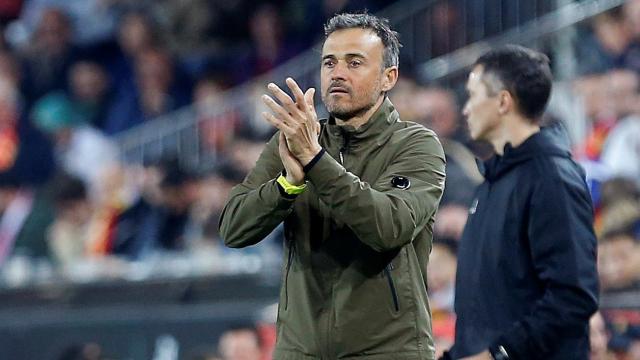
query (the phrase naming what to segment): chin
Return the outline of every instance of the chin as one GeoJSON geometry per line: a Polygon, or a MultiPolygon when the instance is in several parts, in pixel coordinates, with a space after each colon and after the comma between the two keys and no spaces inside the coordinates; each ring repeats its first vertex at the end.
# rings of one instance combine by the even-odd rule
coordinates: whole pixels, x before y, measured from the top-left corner
{"type": "Polygon", "coordinates": [[[330,115],[336,118],[343,120],[347,120],[353,117],[354,113],[353,109],[346,108],[338,106],[332,106],[327,109],[330,115]]]}

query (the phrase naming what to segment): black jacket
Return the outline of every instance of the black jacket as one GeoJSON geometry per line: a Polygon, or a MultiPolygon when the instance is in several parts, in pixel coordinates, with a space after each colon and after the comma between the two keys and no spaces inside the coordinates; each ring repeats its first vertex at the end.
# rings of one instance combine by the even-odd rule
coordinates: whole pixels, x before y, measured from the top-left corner
{"type": "Polygon", "coordinates": [[[588,323],[590,317],[597,309],[598,286],[596,264],[596,240],[593,230],[593,210],[583,171],[571,158],[569,152],[560,145],[557,128],[547,128],[532,136],[515,149],[507,144],[503,156],[496,156],[485,163],[485,181],[478,189],[459,248],[455,306],[457,316],[455,344],[449,355],[455,359],[475,354],[489,348],[505,347],[511,359],[588,359],[589,350],[588,323]]]}

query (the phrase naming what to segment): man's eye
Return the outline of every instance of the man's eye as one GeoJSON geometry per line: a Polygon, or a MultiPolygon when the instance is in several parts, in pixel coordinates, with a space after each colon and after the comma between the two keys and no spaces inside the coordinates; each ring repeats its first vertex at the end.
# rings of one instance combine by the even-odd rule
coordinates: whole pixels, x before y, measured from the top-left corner
{"type": "Polygon", "coordinates": [[[350,66],[353,67],[358,67],[362,64],[361,61],[356,60],[352,60],[350,63],[350,66]]]}
{"type": "Polygon", "coordinates": [[[330,60],[325,60],[323,63],[324,66],[327,67],[331,67],[335,64],[334,61],[330,60]]]}

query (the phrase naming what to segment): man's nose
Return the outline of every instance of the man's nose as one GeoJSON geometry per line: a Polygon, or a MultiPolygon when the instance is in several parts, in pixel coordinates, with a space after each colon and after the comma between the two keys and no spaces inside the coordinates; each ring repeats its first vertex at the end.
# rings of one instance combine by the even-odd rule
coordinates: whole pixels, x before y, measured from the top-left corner
{"type": "Polygon", "coordinates": [[[331,79],[334,80],[344,80],[346,79],[346,75],[347,67],[345,62],[339,61],[338,61],[334,67],[332,72],[331,75],[331,79]]]}

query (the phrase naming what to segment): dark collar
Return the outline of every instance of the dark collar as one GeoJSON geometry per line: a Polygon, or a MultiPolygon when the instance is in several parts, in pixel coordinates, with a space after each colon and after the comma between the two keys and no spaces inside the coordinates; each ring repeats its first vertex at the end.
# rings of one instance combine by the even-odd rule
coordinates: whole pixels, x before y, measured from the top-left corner
{"type": "Polygon", "coordinates": [[[337,136],[347,136],[352,140],[358,141],[376,137],[385,131],[391,125],[398,121],[399,121],[399,115],[395,108],[389,99],[385,97],[383,102],[378,109],[367,122],[357,129],[348,124],[340,126],[335,123],[335,118],[331,117],[323,121],[326,125],[327,129],[330,134],[337,136]]]}

